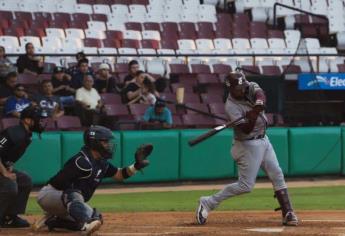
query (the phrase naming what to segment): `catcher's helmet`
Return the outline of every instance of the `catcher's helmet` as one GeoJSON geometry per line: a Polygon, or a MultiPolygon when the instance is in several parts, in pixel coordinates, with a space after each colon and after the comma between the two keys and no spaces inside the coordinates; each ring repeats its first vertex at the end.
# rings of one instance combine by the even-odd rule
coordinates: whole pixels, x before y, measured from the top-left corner
{"type": "Polygon", "coordinates": [[[41,133],[43,132],[45,128],[41,123],[41,119],[47,118],[47,113],[43,111],[40,107],[34,106],[29,106],[22,111],[20,115],[20,119],[22,120],[26,118],[29,118],[33,120],[34,121],[34,125],[29,129],[33,132],[41,133]]]}
{"type": "Polygon", "coordinates": [[[111,130],[105,127],[95,125],[97,126],[90,126],[84,133],[84,143],[88,148],[93,149],[99,152],[103,158],[108,159],[112,158],[112,156],[114,152],[115,147],[113,143],[110,141],[114,140],[114,136],[111,131],[111,130]],[[106,146],[100,142],[103,141],[107,142],[106,146]]]}

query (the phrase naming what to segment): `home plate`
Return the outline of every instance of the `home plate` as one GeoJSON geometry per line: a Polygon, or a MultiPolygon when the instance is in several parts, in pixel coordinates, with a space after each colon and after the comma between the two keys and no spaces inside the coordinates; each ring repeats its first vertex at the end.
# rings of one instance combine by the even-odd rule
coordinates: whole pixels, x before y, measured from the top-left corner
{"type": "Polygon", "coordinates": [[[244,229],[247,231],[257,232],[268,233],[278,233],[283,232],[284,228],[282,227],[277,228],[277,227],[275,228],[258,228],[244,229]]]}

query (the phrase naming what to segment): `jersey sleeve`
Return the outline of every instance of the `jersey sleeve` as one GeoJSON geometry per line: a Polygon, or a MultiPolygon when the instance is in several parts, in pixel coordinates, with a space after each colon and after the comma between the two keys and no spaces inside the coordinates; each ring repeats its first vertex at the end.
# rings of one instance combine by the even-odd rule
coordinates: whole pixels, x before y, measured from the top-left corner
{"type": "Polygon", "coordinates": [[[118,170],[119,169],[110,163],[107,164],[109,164],[108,167],[108,168],[104,176],[104,178],[108,178],[113,177],[117,172],[118,170]]]}
{"type": "Polygon", "coordinates": [[[1,160],[3,155],[9,148],[9,147],[13,145],[13,143],[9,137],[5,132],[2,132],[0,135],[0,162],[1,160]]]}
{"type": "Polygon", "coordinates": [[[228,100],[225,106],[225,110],[227,115],[231,122],[232,121],[236,121],[234,120],[240,119],[239,121],[234,124],[234,126],[238,126],[237,125],[247,122],[245,120],[245,118],[239,119],[245,115],[236,104],[233,103],[228,100]]]}

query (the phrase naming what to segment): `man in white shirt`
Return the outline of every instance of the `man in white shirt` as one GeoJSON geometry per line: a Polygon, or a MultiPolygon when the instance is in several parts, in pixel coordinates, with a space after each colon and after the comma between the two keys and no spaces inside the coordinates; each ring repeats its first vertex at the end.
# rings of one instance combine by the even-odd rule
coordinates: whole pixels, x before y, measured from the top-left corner
{"type": "Polygon", "coordinates": [[[83,79],[83,86],[76,91],[76,95],[77,107],[76,111],[78,114],[80,118],[83,125],[86,126],[94,125],[99,122],[97,122],[103,106],[100,95],[97,91],[93,86],[94,82],[92,76],[88,75],[85,75],[83,79]]]}

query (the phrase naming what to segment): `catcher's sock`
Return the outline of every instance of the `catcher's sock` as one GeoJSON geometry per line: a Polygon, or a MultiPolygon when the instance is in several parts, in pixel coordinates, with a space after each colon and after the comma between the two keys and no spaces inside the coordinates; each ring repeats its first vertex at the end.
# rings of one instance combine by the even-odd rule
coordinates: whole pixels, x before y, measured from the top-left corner
{"type": "Polygon", "coordinates": [[[285,217],[285,215],[289,212],[293,212],[293,209],[289,198],[288,191],[286,188],[284,189],[280,189],[282,190],[275,191],[275,196],[279,202],[280,208],[279,208],[275,210],[281,210],[282,212],[282,216],[285,217]]]}

